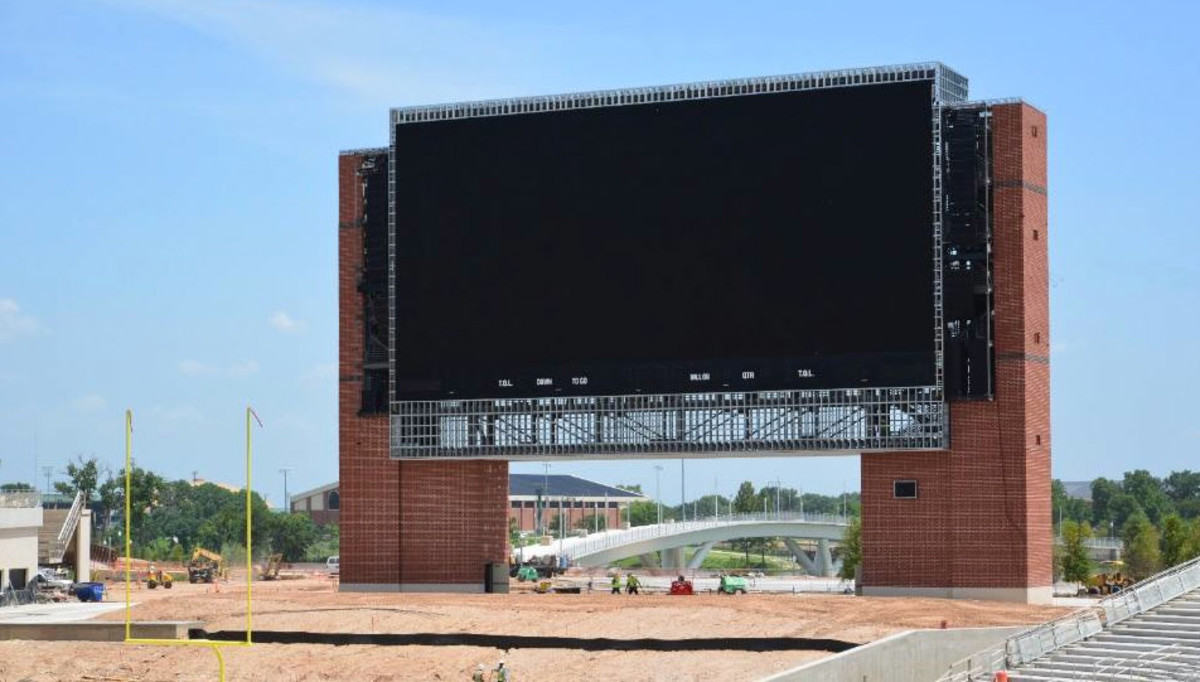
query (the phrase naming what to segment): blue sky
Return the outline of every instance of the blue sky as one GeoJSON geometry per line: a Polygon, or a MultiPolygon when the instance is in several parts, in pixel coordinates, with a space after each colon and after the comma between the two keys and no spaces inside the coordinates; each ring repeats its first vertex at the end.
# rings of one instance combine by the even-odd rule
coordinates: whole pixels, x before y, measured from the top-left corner
{"type": "MultiPolygon", "coordinates": [[[[122,450],[122,409],[135,409],[138,462],[173,476],[241,480],[242,408],[253,403],[267,426],[256,435],[256,481],[277,501],[282,495],[281,467],[289,466],[292,492],[336,478],[336,154],[339,149],[386,144],[388,106],[939,60],[970,77],[972,98],[1022,97],[1049,113],[1054,472],[1063,479],[1083,479],[1141,466],[1158,473],[1200,465],[1200,424],[1191,390],[1200,383],[1198,196],[1200,51],[1194,46],[1198,12],[1191,4],[1065,3],[552,3],[407,3],[185,0],[0,4],[0,480],[34,480],[35,460],[59,470],[75,455],[95,455],[118,469],[122,450]]],[[[744,478],[831,493],[858,488],[857,459],[844,457],[688,462],[693,492],[730,492],[744,478]]],[[[654,487],[653,461],[555,465],[553,471],[654,487]]],[[[662,474],[664,497],[679,499],[679,462],[673,460],[662,474]]],[[[513,471],[541,471],[538,464],[519,464],[513,471]]]]}

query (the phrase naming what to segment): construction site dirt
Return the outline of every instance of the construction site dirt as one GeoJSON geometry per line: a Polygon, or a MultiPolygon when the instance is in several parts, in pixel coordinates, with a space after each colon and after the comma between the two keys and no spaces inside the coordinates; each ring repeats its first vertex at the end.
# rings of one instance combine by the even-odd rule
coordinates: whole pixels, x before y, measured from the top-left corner
{"type": "MultiPolygon", "coordinates": [[[[661,593],[611,595],[600,589],[580,594],[534,594],[528,584],[513,584],[513,593],[465,595],[338,592],[328,578],[311,578],[253,583],[253,630],[273,642],[225,651],[229,680],[469,680],[480,663],[489,671],[502,659],[517,679],[712,680],[754,680],[832,654],[844,645],[863,644],[906,629],[1031,624],[1061,615],[1068,609],[958,600],[858,597],[836,594],[772,594],[671,596],[661,593]]],[[[0,641],[0,680],[216,680],[217,659],[204,648],[78,642],[0,641]]],[[[217,586],[179,582],[170,590],[135,589],[132,596],[134,620],[197,620],[209,637],[239,637],[245,630],[245,584],[238,585],[235,579],[217,586]]],[[[110,584],[109,601],[123,601],[123,584],[110,584]]],[[[123,620],[123,610],[98,616],[104,620],[123,620]]]]}

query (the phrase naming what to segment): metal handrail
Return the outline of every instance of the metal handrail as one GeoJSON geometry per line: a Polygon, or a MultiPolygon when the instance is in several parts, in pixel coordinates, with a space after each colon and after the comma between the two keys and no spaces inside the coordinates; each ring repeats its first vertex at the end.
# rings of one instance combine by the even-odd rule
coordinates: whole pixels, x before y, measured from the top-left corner
{"type": "Polygon", "coordinates": [[[1105,615],[1106,626],[1110,626],[1142,613],[1182,594],[1200,587],[1200,556],[1145,579],[1116,594],[1102,599],[1097,606],[1102,609],[1105,615]]]}
{"type": "Polygon", "coordinates": [[[677,535],[697,530],[728,526],[775,522],[795,522],[831,525],[847,525],[846,517],[838,515],[814,514],[803,514],[796,512],[783,512],[762,514],[736,514],[724,515],[695,520],[640,526],[620,531],[606,531],[601,536],[581,539],[572,543],[570,555],[574,558],[585,556],[646,539],[677,535]]]}
{"type": "Polygon", "coordinates": [[[1200,587],[1200,556],[1146,579],[1116,594],[1100,600],[1096,605],[1015,634],[1001,644],[986,649],[955,663],[937,682],[971,682],[975,680],[990,680],[992,673],[1004,667],[1012,668],[1031,661],[1063,647],[1091,636],[1122,621],[1145,612],[1169,600],[1200,587]],[[1101,611],[1105,616],[1103,624],[1098,617],[1101,611]]]}
{"type": "Polygon", "coordinates": [[[61,562],[65,554],[67,544],[75,530],[82,515],[84,500],[82,491],[77,491],[73,504],[55,540],[52,541],[49,555],[50,563],[56,563],[61,562]]]}
{"type": "MultiPolygon", "coordinates": [[[[1124,543],[1122,539],[1118,538],[1096,537],[1092,537],[1083,541],[1083,546],[1088,548],[1103,549],[1124,549],[1124,543]]],[[[1064,540],[1061,535],[1057,535],[1055,538],[1055,544],[1063,544],[1064,540]]]]}

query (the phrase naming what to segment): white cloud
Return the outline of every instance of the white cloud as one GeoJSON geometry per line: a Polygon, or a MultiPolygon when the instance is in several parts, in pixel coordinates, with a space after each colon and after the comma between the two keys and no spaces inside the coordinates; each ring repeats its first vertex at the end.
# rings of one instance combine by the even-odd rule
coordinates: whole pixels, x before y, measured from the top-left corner
{"type": "Polygon", "coordinates": [[[93,393],[74,399],[71,403],[72,408],[79,412],[85,412],[83,413],[94,412],[103,409],[107,404],[106,400],[101,396],[93,393]]]}
{"type": "Polygon", "coordinates": [[[260,367],[255,360],[245,360],[224,366],[202,363],[191,359],[182,361],[178,365],[179,371],[188,376],[221,376],[233,378],[241,378],[258,372],[260,367]]]}
{"type": "Polygon", "coordinates": [[[528,51],[544,32],[511,27],[484,26],[469,20],[384,6],[339,1],[283,0],[108,0],[109,5],[154,14],[239,45],[298,77],[313,80],[376,104],[391,105],[419,100],[426,101],[472,97],[496,96],[515,74],[529,73],[537,65],[520,51],[528,51]]]}
{"type": "Polygon", "coordinates": [[[11,341],[23,336],[31,335],[39,332],[42,328],[38,321],[23,312],[15,300],[6,298],[0,298],[0,342],[11,341]]]}
{"type": "Polygon", "coordinates": [[[297,333],[303,330],[305,326],[304,323],[294,319],[284,311],[277,311],[268,318],[269,324],[279,331],[286,333],[297,333]]]}

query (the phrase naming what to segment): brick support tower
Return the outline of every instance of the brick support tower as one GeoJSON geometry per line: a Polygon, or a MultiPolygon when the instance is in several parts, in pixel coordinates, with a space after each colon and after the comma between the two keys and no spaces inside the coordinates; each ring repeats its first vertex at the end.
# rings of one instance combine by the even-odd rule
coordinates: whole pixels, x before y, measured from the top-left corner
{"type": "Polygon", "coordinates": [[[950,402],[950,451],[873,453],[861,457],[863,532],[862,586],[865,595],[920,595],[1048,603],[1052,592],[1052,541],[1050,495],[1049,332],[1047,225],[1046,119],[1042,113],[1024,103],[992,106],[992,160],[995,396],[993,400],[950,402]],[[916,479],[917,499],[899,499],[894,496],[894,480],[916,479]]]}
{"type": "MultiPolygon", "coordinates": [[[[341,508],[341,589],[360,591],[444,591],[483,592],[487,564],[507,561],[507,523],[508,463],[485,461],[397,461],[389,459],[387,410],[365,405],[367,311],[362,286],[367,251],[366,186],[364,161],[386,159],[386,149],[343,153],[339,158],[338,284],[339,288],[339,448],[341,508]]],[[[369,220],[386,220],[386,215],[375,211],[369,220]]]]}

